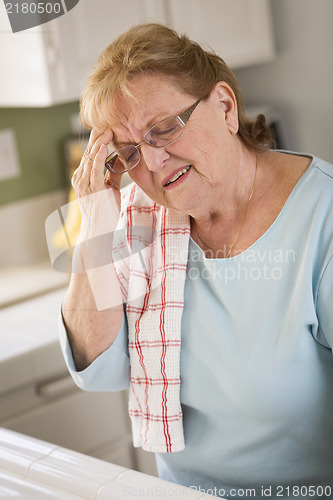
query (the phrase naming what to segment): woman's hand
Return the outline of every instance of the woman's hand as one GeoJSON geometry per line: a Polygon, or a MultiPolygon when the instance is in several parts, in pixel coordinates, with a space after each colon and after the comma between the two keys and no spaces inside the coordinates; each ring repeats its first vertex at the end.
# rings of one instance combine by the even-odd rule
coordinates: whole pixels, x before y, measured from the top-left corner
{"type": "Polygon", "coordinates": [[[112,141],[113,135],[111,130],[106,130],[102,133],[93,129],[85,152],[79,166],[75,171],[72,178],[72,183],[80,208],[82,219],[79,240],[81,241],[104,234],[115,229],[119,217],[120,205],[120,189],[121,175],[109,172],[105,173],[105,161],[108,154],[108,149],[107,145],[112,141]]]}

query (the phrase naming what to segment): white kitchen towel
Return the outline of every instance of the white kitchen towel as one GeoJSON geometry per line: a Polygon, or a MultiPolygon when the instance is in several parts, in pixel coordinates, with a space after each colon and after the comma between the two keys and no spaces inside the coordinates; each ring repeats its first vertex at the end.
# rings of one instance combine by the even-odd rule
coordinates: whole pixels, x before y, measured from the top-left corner
{"type": "Polygon", "coordinates": [[[131,418],[134,446],[153,452],[170,452],[179,451],[185,448],[182,413],[180,401],[180,369],[181,321],[184,303],[184,291],[190,232],[190,221],[188,216],[173,209],[168,209],[151,201],[136,184],[131,184],[122,191],[122,206],[117,233],[120,237],[115,239],[113,254],[126,308],[129,335],[130,375],[129,412],[131,418]],[[124,232],[127,237],[124,245],[124,232]]]}

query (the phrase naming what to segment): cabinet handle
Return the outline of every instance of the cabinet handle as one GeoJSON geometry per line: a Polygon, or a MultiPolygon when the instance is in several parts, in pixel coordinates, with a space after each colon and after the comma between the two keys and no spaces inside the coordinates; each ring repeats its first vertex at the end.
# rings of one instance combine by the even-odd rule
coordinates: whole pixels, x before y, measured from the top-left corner
{"type": "Polygon", "coordinates": [[[39,384],[37,387],[37,394],[44,397],[49,398],[58,397],[63,395],[76,389],[76,386],[72,379],[69,375],[67,375],[59,379],[39,384]]]}

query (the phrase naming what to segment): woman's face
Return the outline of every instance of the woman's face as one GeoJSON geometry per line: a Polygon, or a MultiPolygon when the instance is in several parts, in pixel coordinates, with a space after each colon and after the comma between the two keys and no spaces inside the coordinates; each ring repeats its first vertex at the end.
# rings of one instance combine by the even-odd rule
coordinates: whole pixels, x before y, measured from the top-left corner
{"type": "MultiPolygon", "coordinates": [[[[214,204],[221,203],[221,196],[227,188],[228,171],[237,156],[236,137],[238,126],[237,111],[233,94],[225,83],[220,83],[214,88],[208,100],[200,102],[190,117],[180,138],[169,146],[154,148],[145,143],[140,146],[141,161],[129,174],[133,181],[154,201],[165,206],[175,208],[194,217],[199,215],[204,210],[215,211],[214,204]],[[187,170],[175,182],[170,182],[178,172],[187,170]]],[[[196,98],[181,91],[166,77],[143,75],[135,78],[129,88],[136,100],[124,95],[119,96],[114,100],[111,112],[112,120],[110,126],[114,134],[114,144],[119,147],[129,144],[137,144],[143,141],[146,131],[159,121],[169,116],[177,116],[196,102],[196,98]]]]}

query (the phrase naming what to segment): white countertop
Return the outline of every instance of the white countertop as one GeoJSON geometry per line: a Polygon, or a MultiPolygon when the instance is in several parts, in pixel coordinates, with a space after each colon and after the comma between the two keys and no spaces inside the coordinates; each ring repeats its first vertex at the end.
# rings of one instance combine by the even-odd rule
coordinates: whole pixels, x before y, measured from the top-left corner
{"type": "Polygon", "coordinates": [[[49,377],[66,370],[59,343],[58,325],[61,303],[64,297],[66,289],[62,289],[4,308],[0,309],[0,394],[45,377],[49,377]]]}
{"type": "Polygon", "coordinates": [[[69,282],[69,275],[54,270],[51,265],[49,260],[45,260],[34,264],[26,265],[7,266],[4,268],[0,268],[0,310],[5,307],[15,304],[24,300],[28,300],[33,297],[41,295],[66,286],[69,282]]]}
{"type": "Polygon", "coordinates": [[[181,486],[135,471],[97,459],[33,438],[0,427],[0,499],[33,500],[123,500],[127,498],[134,500],[145,498],[171,498],[197,500],[209,499],[215,496],[181,486]]]}

